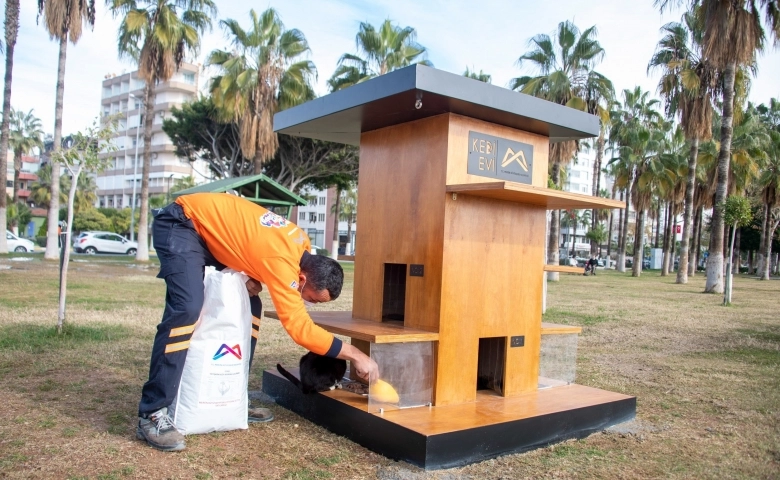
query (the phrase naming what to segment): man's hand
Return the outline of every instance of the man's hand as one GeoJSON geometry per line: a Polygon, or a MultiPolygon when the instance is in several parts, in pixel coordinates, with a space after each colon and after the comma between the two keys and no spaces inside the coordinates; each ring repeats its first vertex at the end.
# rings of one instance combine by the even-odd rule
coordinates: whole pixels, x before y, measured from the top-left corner
{"type": "Polygon", "coordinates": [[[254,296],[259,294],[262,290],[262,284],[250,278],[246,283],[246,287],[248,292],[250,296],[254,296]]]}
{"type": "Polygon", "coordinates": [[[377,363],[358,349],[350,344],[344,343],[341,351],[337,357],[341,359],[350,360],[355,371],[358,376],[363,379],[370,382],[379,379],[379,372],[377,363]]]}

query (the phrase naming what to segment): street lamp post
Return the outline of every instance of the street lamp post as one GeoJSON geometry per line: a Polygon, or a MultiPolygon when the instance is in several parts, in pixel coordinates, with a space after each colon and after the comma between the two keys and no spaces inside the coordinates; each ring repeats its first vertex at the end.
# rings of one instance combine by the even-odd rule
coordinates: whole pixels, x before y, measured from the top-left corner
{"type": "MultiPolygon", "coordinates": [[[[134,226],[134,216],[136,204],[136,185],[138,152],[139,136],[141,122],[140,121],[140,107],[138,115],[139,121],[136,127],[136,138],[135,153],[132,191],[131,208],[130,231],[131,241],[135,241],[134,226]]],[[[138,100],[131,92],[128,97],[138,100]]]]}

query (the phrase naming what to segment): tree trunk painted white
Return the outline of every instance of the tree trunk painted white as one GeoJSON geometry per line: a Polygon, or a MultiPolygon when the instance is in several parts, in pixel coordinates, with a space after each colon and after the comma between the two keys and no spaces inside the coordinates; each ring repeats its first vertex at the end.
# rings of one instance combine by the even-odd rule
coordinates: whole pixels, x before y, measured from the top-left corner
{"type": "Polygon", "coordinates": [[[138,246],[136,257],[136,261],[141,261],[145,262],[149,260],[149,241],[148,228],[149,198],[149,178],[151,167],[151,146],[152,130],[154,115],[154,82],[146,82],[145,91],[144,114],[144,146],[142,176],[141,193],[141,204],[138,227],[138,236],[137,240],[138,246]]]}
{"type": "MultiPolygon", "coordinates": [[[[335,202],[333,208],[333,232],[331,254],[331,258],[337,260],[338,256],[339,240],[339,229],[340,207],[340,203],[341,189],[337,187],[336,190],[336,195],[335,202]]],[[[345,254],[348,253],[345,249],[345,254]]]]}
{"type": "MultiPolygon", "coordinates": [[[[764,261],[762,266],[763,268],[760,273],[760,280],[770,280],[770,273],[772,265],[772,253],[771,248],[775,230],[777,228],[778,222],[769,218],[767,221],[767,229],[763,255],[764,261]]],[[[768,212],[767,216],[771,216],[771,207],[766,211],[768,212]]]]}
{"type": "MultiPolygon", "coordinates": [[[[44,259],[55,260],[59,258],[59,243],[58,226],[60,205],[59,201],[60,193],[60,163],[52,160],[51,165],[51,196],[47,219],[47,236],[46,249],[44,259]]],[[[51,159],[55,158],[61,147],[62,137],[62,126],[65,74],[67,47],[67,35],[60,39],[55,106],[55,120],[53,140],[53,149],[50,155],[51,159]]]]}
{"type": "Polygon", "coordinates": [[[724,257],[723,253],[724,223],[722,208],[727,196],[729,167],[731,152],[731,145],[733,133],[733,114],[734,86],[736,67],[735,63],[729,63],[723,70],[724,80],[720,147],[717,170],[717,185],[711,222],[709,253],[707,261],[705,293],[723,293],[723,273],[724,257]]]}
{"type": "MultiPolygon", "coordinates": [[[[5,7],[5,29],[6,51],[2,117],[2,132],[0,136],[0,170],[4,186],[6,181],[7,161],[7,154],[10,130],[10,115],[12,91],[14,51],[18,35],[20,4],[19,0],[7,0],[5,7]]],[[[5,187],[0,194],[0,240],[0,253],[7,253],[8,249],[5,231],[8,225],[7,220],[7,205],[5,187]]]]}
{"type": "Polygon", "coordinates": [[[70,254],[71,236],[72,230],[74,203],[75,196],[77,189],[78,178],[81,171],[81,167],[76,167],[76,170],[70,170],[72,176],[71,185],[68,197],[67,213],[66,238],[63,246],[64,252],[62,271],[60,276],[58,318],[57,325],[57,332],[62,334],[63,325],[65,320],[66,310],[67,277],[70,254]]]}
{"type": "Polygon", "coordinates": [[[634,243],[634,250],[632,272],[632,277],[637,277],[641,276],[643,259],[643,247],[644,233],[643,231],[644,227],[645,213],[643,209],[641,212],[637,212],[636,217],[636,223],[634,243]]]}
{"type": "MultiPolygon", "coordinates": [[[[560,214],[560,210],[552,210],[550,218],[547,252],[547,265],[559,265],[559,252],[560,230],[559,226],[560,214]]],[[[560,164],[554,163],[552,167],[551,177],[553,181],[557,186],[560,174],[560,164]]],[[[559,276],[558,272],[548,272],[547,277],[548,281],[559,281],[559,276]]]]}
{"type": "Polygon", "coordinates": [[[730,305],[732,300],[733,271],[733,259],[735,239],[736,232],[737,228],[736,222],[732,227],[732,231],[730,245],[730,253],[728,257],[728,261],[726,269],[726,281],[724,299],[724,305],[730,305]]]}
{"type": "MultiPolygon", "coordinates": [[[[622,242],[619,250],[618,257],[617,271],[621,272],[625,272],[625,262],[626,254],[629,212],[629,208],[631,201],[631,197],[630,186],[633,178],[630,178],[626,189],[625,198],[626,206],[623,213],[622,242]]],[[[633,242],[636,244],[636,237],[633,242]]]]}

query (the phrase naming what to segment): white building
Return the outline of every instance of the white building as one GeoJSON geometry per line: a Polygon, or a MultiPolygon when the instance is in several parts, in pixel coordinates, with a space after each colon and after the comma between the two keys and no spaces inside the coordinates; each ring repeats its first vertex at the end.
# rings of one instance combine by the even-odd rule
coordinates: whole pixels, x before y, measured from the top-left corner
{"type": "MultiPolygon", "coordinates": [[[[308,234],[312,244],[332,252],[334,217],[333,208],[335,204],[336,188],[331,188],[327,190],[304,190],[300,195],[309,199],[308,205],[297,208],[297,212],[293,221],[308,234]]],[[[348,238],[347,222],[340,220],[338,225],[339,235],[339,254],[353,254],[356,231],[356,223],[352,222],[351,238],[348,238]]]]}
{"type": "MultiPolygon", "coordinates": [[[[588,153],[580,153],[576,159],[569,165],[565,169],[566,180],[563,184],[563,189],[570,192],[588,195],[592,194],[593,183],[594,179],[593,174],[593,168],[595,160],[595,152],[588,153]]],[[[590,222],[586,225],[580,224],[576,230],[576,236],[574,239],[574,248],[578,255],[586,255],[590,250],[590,241],[585,236],[590,227],[590,222]]],[[[561,230],[560,247],[568,252],[567,256],[571,255],[572,245],[572,237],[575,233],[573,227],[567,227],[562,218],[561,230]]],[[[604,185],[603,173],[601,185],[604,185]]],[[[562,217],[566,214],[563,210],[561,213],[562,217]]],[[[581,209],[579,213],[584,212],[581,209]]]]}
{"type": "MultiPolygon", "coordinates": [[[[120,115],[117,134],[113,141],[118,149],[110,154],[102,154],[103,158],[111,158],[111,164],[108,169],[97,175],[97,206],[119,208],[130,207],[135,182],[136,206],[140,205],[141,180],[143,161],[143,118],[144,82],[137,77],[137,71],[120,75],[108,75],[102,83],[101,116],[120,115]]],[[[149,185],[149,195],[166,194],[177,179],[192,176],[198,184],[209,179],[208,167],[204,161],[198,161],[192,165],[187,159],[176,157],[172,142],[162,130],[162,122],[174,106],[178,107],[196,97],[198,91],[199,65],[184,63],[168,82],[157,84],[151,144],[151,166],[149,185]]]]}

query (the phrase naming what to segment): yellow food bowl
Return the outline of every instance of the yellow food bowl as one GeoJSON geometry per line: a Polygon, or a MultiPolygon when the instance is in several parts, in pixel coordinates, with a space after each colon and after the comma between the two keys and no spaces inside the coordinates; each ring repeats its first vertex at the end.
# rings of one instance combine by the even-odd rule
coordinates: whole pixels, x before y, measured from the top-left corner
{"type": "Polygon", "coordinates": [[[399,396],[395,389],[388,383],[382,380],[376,380],[370,387],[370,396],[378,402],[387,403],[398,403],[400,400],[399,396]]]}

